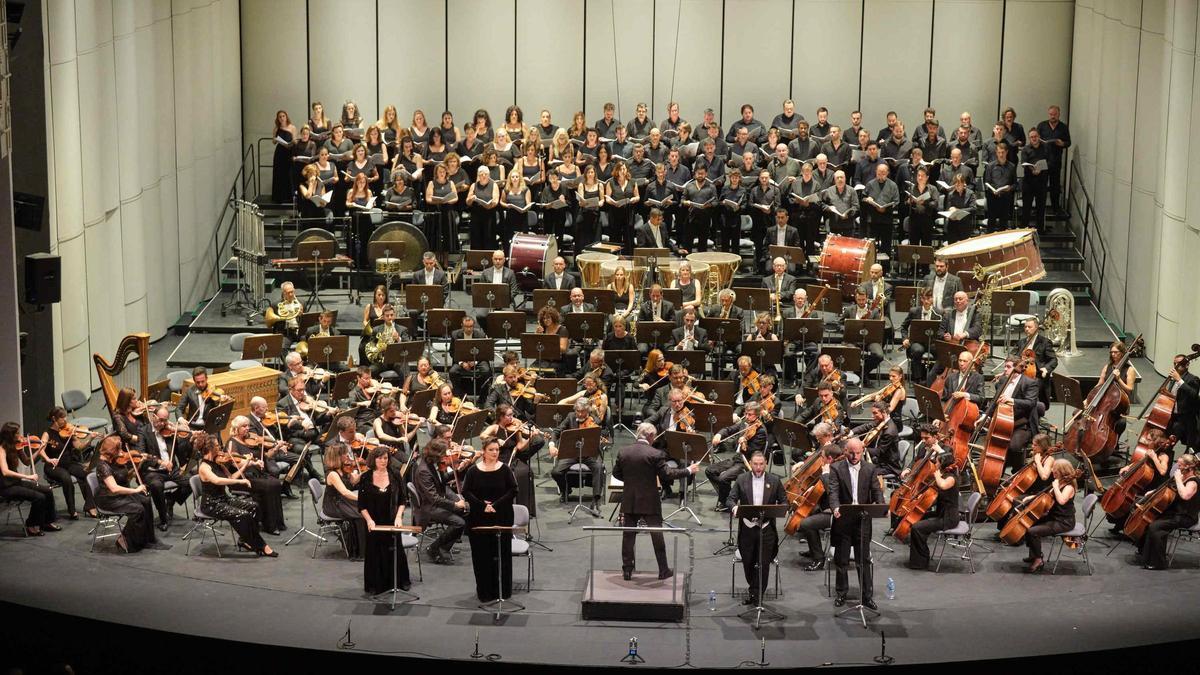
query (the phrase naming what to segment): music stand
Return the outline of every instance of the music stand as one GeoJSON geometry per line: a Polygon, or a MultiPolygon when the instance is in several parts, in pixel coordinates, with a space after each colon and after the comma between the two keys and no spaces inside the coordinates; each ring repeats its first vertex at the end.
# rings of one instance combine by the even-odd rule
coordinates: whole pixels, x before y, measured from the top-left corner
{"type": "Polygon", "coordinates": [[[463,251],[463,257],[465,268],[478,273],[483,271],[488,267],[492,267],[492,256],[495,250],[472,250],[468,249],[463,251]]]}
{"type": "MultiPolygon", "coordinates": [[[[453,360],[457,362],[476,362],[476,369],[481,362],[490,364],[494,359],[494,341],[489,338],[477,338],[473,339],[461,338],[454,341],[453,354],[453,360]]],[[[478,399],[478,377],[472,377],[472,396],[478,399]]]]}
{"type": "MultiPolygon", "coordinates": [[[[583,288],[584,298],[584,302],[592,304],[596,309],[596,311],[606,315],[613,315],[615,312],[615,291],[605,288],[583,288]]],[[[541,306],[537,303],[535,297],[535,306],[541,306]]]]}
{"type": "Polygon", "coordinates": [[[934,343],[935,361],[945,369],[955,369],[957,365],[957,358],[959,354],[967,350],[964,346],[952,343],[939,339],[935,339],[934,343]]]}
{"type": "MultiPolygon", "coordinates": [[[[850,344],[857,344],[862,353],[866,353],[869,344],[882,344],[884,340],[884,334],[885,322],[881,319],[846,319],[843,335],[843,340],[850,344]]],[[[865,368],[865,359],[862,358],[860,387],[865,388],[867,378],[865,368]]]]}
{"type": "Polygon", "coordinates": [[[230,400],[214,407],[205,413],[204,429],[209,435],[218,439],[223,446],[224,442],[221,432],[227,427],[236,401],[230,400]]]}
{"type": "MultiPolygon", "coordinates": [[[[825,313],[840,314],[843,306],[843,298],[842,293],[839,287],[830,287],[821,298],[816,310],[825,313]]],[[[809,285],[806,287],[807,297],[813,300],[826,287],[821,285],[809,285]]]]}
{"type": "Polygon", "coordinates": [[[749,356],[752,360],[757,359],[758,363],[758,372],[763,373],[767,364],[774,366],[781,365],[782,360],[784,343],[779,340],[742,340],[740,354],[744,356],[749,356]]]}
{"type": "MultiPolygon", "coordinates": [[[[907,312],[915,308],[920,306],[920,292],[922,287],[918,286],[894,286],[894,307],[897,312],[907,312]]],[[[933,308],[940,313],[942,308],[933,308]]]]}
{"type": "MultiPolygon", "coordinates": [[[[702,434],[677,431],[666,431],[664,435],[668,456],[675,460],[681,468],[687,467],[693,462],[697,461],[706,454],[708,444],[702,434]]],[[[669,520],[678,514],[686,512],[698,525],[703,525],[695,511],[687,505],[688,480],[693,477],[689,476],[680,478],[683,483],[680,488],[680,496],[677,509],[663,518],[664,522],[669,520]]],[[[696,502],[696,481],[691,480],[692,500],[696,502]]]]}
{"type": "Polygon", "coordinates": [[[510,288],[507,284],[477,283],[472,284],[472,307],[497,310],[512,307],[512,301],[510,295],[510,288]]]}
{"type": "Polygon", "coordinates": [[[913,281],[914,285],[919,285],[918,266],[922,264],[929,265],[933,263],[935,258],[935,254],[934,249],[930,246],[902,244],[897,246],[896,262],[900,264],[911,264],[913,269],[913,281]]]}
{"type": "Polygon", "coordinates": [[[397,603],[397,594],[403,594],[408,597],[401,603],[409,603],[420,599],[418,595],[400,588],[394,572],[398,567],[398,556],[403,548],[401,536],[406,533],[418,535],[422,532],[423,528],[419,526],[404,526],[382,525],[376,524],[374,531],[391,534],[393,538],[393,558],[392,573],[394,581],[392,588],[377,594],[372,597],[379,597],[391,593],[391,600],[390,609],[394,610],[397,603]]]}
{"type": "MultiPolygon", "coordinates": [[[[804,424],[781,416],[776,416],[771,431],[778,444],[783,447],[800,449],[799,455],[802,456],[813,450],[812,441],[807,428],[804,424]]],[[[791,453],[785,453],[785,475],[791,476],[791,453]]]]}
{"type": "Polygon", "coordinates": [[[785,246],[774,244],[768,246],[768,255],[771,260],[777,257],[783,257],[787,262],[789,267],[789,271],[794,269],[798,266],[802,268],[807,265],[807,251],[802,247],[785,246]]]}
{"type": "MultiPolygon", "coordinates": [[[[590,428],[569,429],[562,432],[559,439],[560,457],[564,449],[573,449],[575,453],[576,464],[583,464],[583,459],[599,456],[600,452],[600,441],[601,431],[599,427],[588,427],[590,428]]],[[[571,511],[568,518],[568,525],[570,524],[578,511],[582,510],[596,518],[602,518],[601,512],[590,506],[585,506],[582,494],[582,473],[579,473],[579,490],[577,490],[577,503],[571,511]]],[[[603,476],[593,475],[593,481],[603,480],[603,476]]]]}
{"type": "Polygon", "coordinates": [[[734,382],[727,380],[693,380],[693,389],[697,392],[703,394],[707,401],[714,403],[720,403],[732,406],[734,398],[738,390],[737,386],[734,382]]]}
{"type": "Polygon", "coordinates": [[[577,392],[580,387],[579,383],[573,378],[538,378],[534,385],[536,390],[541,394],[546,394],[553,403],[568,397],[577,392]]]}
{"type": "MultiPolygon", "coordinates": [[[[830,356],[838,370],[843,372],[860,370],[862,366],[862,352],[860,348],[856,346],[849,346],[831,345],[822,348],[822,354],[830,356]]],[[[860,390],[864,389],[864,383],[860,381],[860,390]]]]}
{"type": "Polygon", "coordinates": [[[1082,410],[1085,404],[1085,400],[1078,380],[1056,372],[1051,372],[1051,385],[1053,389],[1055,400],[1063,404],[1063,435],[1067,430],[1067,406],[1082,410]]]}
{"type": "Polygon", "coordinates": [[[674,364],[681,364],[690,372],[704,373],[703,372],[706,361],[706,352],[698,350],[668,350],[664,352],[664,359],[674,364]]]}
{"type": "MultiPolygon", "coordinates": [[[[297,331],[300,336],[304,336],[309,328],[318,324],[322,312],[304,312],[298,318],[298,327],[297,331]]],[[[337,321],[336,310],[334,310],[334,318],[331,325],[335,326],[337,321]]]]}
{"type": "Polygon", "coordinates": [[[785,615],[766,608],[763,604],[765,593],[760,591],[763,587],[762,580],[764,567],[770,568],[770,561],[763,561],[763,538],[762,533],[765,526],[760,521],[767,519],[785,518],[791,506],[786,504],[766,504],[762,505],[744,504],[738,504],[736,517],[746,519],[759,519],[760,525],[757,529],[758,562],[756,566],[756,587],[760,592],[756,593],[757,597],[757,606],[739,613],[739,617],[746,617],[752,613],[755,615],[754,630],[759,630],[765,613],[767,622],[778,621],[784,619],[785,615]]]}
{"type": "MultiPolygon", "coordinates": [[[[662,300],[671,302],[676,311],[676,315],[679,316],[682,311],[682,289],[678,288],[662,288],[662,300]]],[[[647,290],[647,299],[648,297],[648,288],[647,290]]]]}
{"type": "Polygon", "coordinates": [[[256,359],[263,363],[268,359],[278,359],[283,352],[283,345],[284,335],[275,333],[268,334],[247,335],[243,343],[242,354],[242,359],[256,359]],[[266,354],[271,354],[270,358],[266,354]]]}
{"type": "Polygon", "coordinates": [[[931,389],[914,383],[914,397],[917,403],[919,415],[924,415],[927,419],[932,420],[945,421],[944,411],[940,396],[931,389]]]}
{"type": "Polygon", "coordinates": [[[416,411],[419,416],[423,418],[427,418],[437,395],[437,389],[433,388],[427,388],[413,393],[407,402],[408,411],[416,411]]]}
{"type": "MultiPolygon", "coordinates": [[[[437,337],[449,339],[453,331],[461,327],[463,318],[467,315],[464,309],[436,308],[429,310],[424,326],[425,336],[425,342],[432,345],[432,338],[437,337]]],[[[446,353],[448,364],[450,354],[446,353]]]]}
{"type": "Polygon", "coordinates": [[[635,247],[633,252],[634,264],[635,267],[647,267],[647,259],[652,258],[656,260],[668,260],[672,254],[669,248],[635,247]]]}
{"type": "MultiPolygon", "coordinates": [[[[921,320],[917,319],[910,322],[908,335],[906,336],[910,343],[921,344],[927,346],[936,344],[939,340],[935,337],[940,329],[940,321],[934,320],[921,320]]],[[[942,344],[950,345],[950,343],[942,342],[942,344]]],[[[950,346],[958,347],[955,344],[950,346]]]]}
{"type": "Polygon", "coordinates": [[[522,333],[520,337],[521,343],[521,356],[527,360],[548,361],[559,361],[562,357],[560,335],[547,335],[536,333],[522,333]]]}
{"type": "Polygon", "coordinates": [[[425,343],[421,341],[410,341],[406,342],[400,342],[387,345],[384,352],[384,364],[399,364],[406,366],[410,363],[414,363],[421,358],[425,350],[425,343]]]}
{"type": "Polygon", "coordinates": [[[465,440],[468,442],[479,435],[486,425],[488,411],[484,410],[478,410],[474,411],[463,411],[455,422],[452,431],[452,441],[462,444],[465,440]]]}
{"type": "Polygon", "coordinates": [[[333,240],[319,239],[309,239],[296,244],[296,260],[311,260],[313,265],[313,286],[308,297],[304,303],[305,307],[311,309],[314,304],[324,310],[326,309],[319,297],[322,275],[322,266],[321,261],[335,259],[337,248],[337,242],[333,240]]]}
{"type": "MultiPolygon", "coordinates": [[[[992,316],[1005,316],[1004,330],[1005,346],[1005,353],[1009,353],[1011,336],[1009,320],[1014,314],[1030,314],[1030,296],[1028,291],[1021,290],[1011,291],[1003,291],[997,290],[992,293],[991,306],[993,310],[992,316]]],[[[990,337],[994,338],[994,324],[990,324],[988,328],[990,337]]]]}
{"type": "MultiPolygon", "coordinates": [[[[486,534],[494,532],[496,536],[497,556],[497,589],[499,596],[496,600],[479,604],[478,607],[494,614],[493,623],[499,623],[501,615],[506,613],[504,605],[506,601],[503,595],[503,569],[507,558],[511,566],[511,556],[502,555],[502,538],[505,533],[512,535],[526,530],[526,526],[478,526],[472,528],[472,531],[486,534]],[[493,605],[495,609],[487,609],[493,605]]],[[[525,610],[525,606],[518,602],[509,598],[507,602],[514,608],[507,610],[507,613],[525,610]]]]}
{"type": "Polygon", "coordinates": [[[426,314],[430,309],[445,307],[444,289],[441,285],[409,284],[404,287],[406,307],[415,308],[419,307],[422,314],[426,314]]]}
{"type": "Polygon", "coordinates": [[[771,292],[767,289],[763,288],[742,288],[738,293],[733,304],[751,313],[753,321],[753,315],[760,311],[767,311],[774,308],[774,306],[770,299],[771,292]]]}
{"type": "Polygon", "coordinates": [[[604,338],[605,315],[599,312],[572,312],[563,315],[564,324],[571,339],[580,343],[598,342],[604,338]]]}
{"type": "Polygon", "coordinates": [[[665,349],[669,347],[675,325],[673,321],[639,321],[637,327],[637,338],[640,343],[648,344],[652,348],[658,348],[665,349]]]}
{"type": "Polygon", "coordinates": [[[625,378],[630,374],[640,369],[642,365],[642,360],[640,352],[636,350],[606,350],[605,355],[605,362],[613,371],[616,378],[617,412],[617,417],[614,423],[614,435],[617,428],[623,429],[631,435],[634,435],[632,430],[623,423],[623,419],[625,395],[625,378]]]}
{"type": "Polygon", "coordinates": [[[314,337],[308,340],[308,352],[310,361],[316,361],[323,363],[326,371],[331,370],[330,365],[335,362],[340,363],[346,363],[349,353],[349,335],[337,335],[336,336],[314,337]],[[320,356],[319,361],[315,357],[320,356]]]}
{"type": "Polygon", "coordinates": [[[721,429],[732,424],[732,406],[725,404],[703,404],[690,402],[686,405],[693,410],[696,424],[695,429],[699,432],[714,434],[721,429]]]}
{"type": "Polygon", "coordinates": [[[716,317],[706,317],[700,319],[700,324],[705,330],[709,340],[715,343],[736,344],[740,341],[742,334],[742,321],[735,319],[724,319],[716,317]]]}
{"type": "Polygon", "coordinates": [[[545,429],[556,428],[573,412],[573,405],[569,404],[545,403],[537,403],[535,410],[535,423],[537,427],[545,429]]]}
{"type": "Polygon", "coordinates": [[[533,291],[533,306],[539,308],[546,306],[552,307],[560,310],[570,303],[570,290],[561,290],[540,288],[533,291]]]}
{"type": "Polygon", "coordinates": [[[333,401],[338,401],[347,398],[357,378],[358,374],[356,370],[349,370],[344,372],[338,373],[335,377],[334,383],[331,389],[330,396],[333,401]]]}
{"type": "Polygon", "coordinates": [[[859,602],[855,605],[837,612],[836,617],[840,617],[851,612],[858,612],[864,628],[867,628],[866,611],[871,611],[877,616],[881,615],[879,611],[866,607],[863,603],[863,579],[867,565],[873,565],[865,531],[862,527],[868,519],[876,519],[889,517],[889,504],[841,504],[839,508],[840,518],[858,518],[860,522],[860,535],[858,544],[856,548],[856,568],[860,591],[859,602]]]}
{"type": "Polygon", "coordinates": [[[486,314],[486,333],[494,338],[508,340],[517,339],[525,332],[526,322],[526,317],[524,313],[519,311],[494,311],[486,314]]]}

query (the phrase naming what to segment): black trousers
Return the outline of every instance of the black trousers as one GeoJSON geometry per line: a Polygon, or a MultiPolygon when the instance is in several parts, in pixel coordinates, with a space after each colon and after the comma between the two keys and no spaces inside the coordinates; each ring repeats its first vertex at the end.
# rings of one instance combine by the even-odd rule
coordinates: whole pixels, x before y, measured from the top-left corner
{"type": "Polygon", "coordinates": [[[1014,209],[1014,199],[1012,191],[997,195],[989,193],[986,198],[987,231],[996,231],[1010,228],[1014,209]]]}
{"type": "Polygon", "coordinates": [[[718,505],[722,505],[726,503],[730,492],[732,483],[742,472],[746,470],[745,465],[740,456],[718,461],[711,464],[705,470],[705,474],[708,480],[713,484],[717,491],[718,505]]]}
{"type": "Polygon", "coordinates": [[[720,230],[716,242],[716,247],[719,251],[740,254],[739,246],[741,227],[741,213],[723,210],[720,219],[720,230]]]}
{"type": "Polygon", "coordinates": [[[482,602],[491,602],[502,597],[506,599],[512,596],[512,533],[501,535],[499,543],[494,533],[479,533],[471,532],[468,536],[471,548],[472,564],[475,578],[477,598],[482,602]]]}
{"type": "Polygon", "coordinates": [[[461,396],[482,394],[486,392],[489,383],[493,375],[491,364],[479,362],[473,368],[467,368],[458,363],[454,364],[450,370],[449,376],[456,395],[461,396]]]}
{"type": "Polygon", "coordinates": [[[742,558],[743,572],[749,587],[749,594],[752,600],[759,600],[767,588],[770,578],[770,566],[778,551],[778,534],[773,522],[760,528],[747,526],[739,519],[737,546],[742,558]],[[761,529],[761,559],[759,556],[760,550],[759,533],[761,529]]]}
{"type": "MultiPolygon", "coordinates": [[[[635,567],[635,546],[637,533],[627,531],[622,534],[622,567],[624,571],[632,571],[635,567]]],[[[645,526],[654,528],[661,527],[663,522],[661,513],[651,514],[640,514],[622,513],[622,524],[630,527],[638,525],[639,520],[645,520],[645,526]]],[[[665,540],[661,532],[651,532],[650,535],[655,555],[660,572],[667,571],[669,567],[666,555],[665,540]]]]}
{"type": "Polygon", "coordinates": [[[923,359],[926,349],[924,345],[918,343],[910,342],[907,352],[909,363],[910,379],[914,382],[922,382],[925,380],[927,373],[926,365],[923,359]]]}
{"type": "MultiPolygon", "coordinates": [[[[558,486],[561,494],[565,496],[568,494],[568,482],[580,488],[581,475],[577,477],[569,474],[570,467],[578,463],[578,458],[563,452],[559,456],[551,471],[551,475],[558,486]]],[[[592,494],[594,499],[599,499],[605,480],[604,466],[600,457],[594,456],[585,458],[581,462],[591,470],[592,494]]]]}
{"type": "Polygon", "coordinates": [[[484,208],[475,203],[469,207],[470,219],[470,246],[472,250],[490,250],[496,248],[495,217],[495,210],[484,208]]]}
{"type": "Polygon", "coordinates": [[[910,214],[907,222],[909,239],[911,244],[927,245],[931,245],[933,240],[933,233],[934,219],[936,214],[931,211],[920,212],[914,211],[910,214]]]}
{"type": "Polygon", "coordinates": [[[892,216],[890,212],[886,214],[880,214],[872,209],[869,228],[870,236],[878,240],[879,244],[878,251],[886,253],[893,258],[892,254],[893,232],[892,216]]]}
{"type": "Polygon", "coordinates": [[[940,514],[932,513],[926,513],[922,520],[913,525],[910,531],[909,540],[910,551],[909,566],[916,568],[924,568],[928,566],[930,561],[930,551],[927,538],[934,532],[952,528],[958,523],[954,522],[955,516],[944,517],[940,514]]]}
{"type": "Polygon", "coordinates": [[[1044,229],[1045,221],[1047,186],[1047,179],[1044,173],[1042,176],[1026,176],[1022,183],[1022,224],[1027,227],[1036,227],[1040,232],[1044,229]],[[1031,225],[1031,213],[1034,220],[1031,225]]]}
{"type": "Polygon", "coordinates": [[[86,480],[87,471],[83,464],[74,460],[61,459],[57,467],[45,466],[45,474],[47,478],[53,480],[62,486],[64,499],[68,513],[77,513],[74,486],[71,477],[75,478],[84,499],[84,510],[89,511],[95,508],[94,496],[86,480]]]}
{"type": "Polygon", "coordinates": [[[172,514],[173,506],[184,503],[191,494],[191,488],[187,479],[180,477],[174,477],[159,471],[146,471],[143,476],[153,504],[158,514],[160,523],[168,522],[172,514]],[[170,504],[165,493],[165,484],[169,481],[176,481],[177,488],[171,496],[170,504]]]}
{"type": "Polygon", "coordinates": [[[797,227],[800,237],[801,246],[805,249],[806,255],[815,255],[822,241],[820,234],[821,224],[820,209],[817,205],[806,208],[798,207],[793,209],[791,222],[797,227]]]}
{"type": "Polygon", "coordinates": [[[52,489],[46,486],[35,486],[28,483],[0,487],[0,496],[8,499],[28,502],[30,506],[25,523],[26,527],[39,527],[52,523],[56,520],[56,516],[52,489]]]}
{"type": "Polygon", "coordinates": [[[848,567],[851,548],[855,551],[856,564],[862,571],[862,582],[861,597],[863,601],[873,598],[873,575],[869,549],[872,532],[871,520],[848,516],[844,516],[834,520],[831,532],[835,548],[834,564],[836,569],[835,580],[835,590],[840,595],[845,595],[849,589],[849,578],[848,567]]]}
{"type": "Polygon", "coordinates": [[[583,252],[585,248],[600,240],[600,212],[598,208],[580,208],[578,217],[575,223],[574,232],[574,250],[576,256],[583,252]]]}
{"type": "Polygon", "coordinates": [[[1056,521],[1043,521],[1030,527],[1027,531],[1025,541],[1031,558],[1043,558],[1042,542],[1041,541],[1043,537],[1052,536],[1070,530],[1072,526],[1067,524],[1056,521]]]}
{"type": "Polygon", "coordinates": [[[1014,420],[1014,428],[1006,456],[1005,467],[1017,472],[1025,463],[1025,449],[1030,445],[1031,437],[1028,420],[1022,418],[1014,420]]]}
{"type": "MultiPolygon", "coordinates": [[[[711,209],[700,209],[692,208],[687,212],[687,230],[682,240],[677,244],[691,252],[706,252],[708,248],[708,241],[713,229],[714,221],[711,209]]],[[[740,218],[738,228],[740,232],[740,218]]]]}
{"type": "Polygon", "coordinates": [[[1181,514],[1166,515],[1149,524],[1142,539],[1138,544],[1138,550],[1144,556],[1146,564],[1160,568],[1165,568],[1167,564],[1166,552],[1168,540],[1172,530],[1191,527],[1196,521],[1181,514]]]}
{"type": "Polygon", "coordinates": [[[461,538],[465,528],[465,519],[455,511],[435,506],[426,507],[423,519],[426,527],[434,523],[446,525],[435,541],[429,547],[430,552],[437,552],[448,553],[453,545],[461,538]]]}
{"type": "MultiPolygon", "coordinates": [[[[753,267],[760,272],[769,268],[767,257],[766,236],[767,227],[774,222],[774,216],[764,213],[756,208],[751,211],[752,223],[751,238],[754,245],[754,260],[753,267]]],[[[737,237],[740,237],[740,224],[737,237]]]]}
{"type": "Polygon", "coordinates": [[[810,515],[801,521],[798,531],[805,540],[811,557],[815,560],[821,560],[824,552],[821,542],[821,531],[831,527],[832,521],[832,514],[827,512],[820,512],[810,515]]]}

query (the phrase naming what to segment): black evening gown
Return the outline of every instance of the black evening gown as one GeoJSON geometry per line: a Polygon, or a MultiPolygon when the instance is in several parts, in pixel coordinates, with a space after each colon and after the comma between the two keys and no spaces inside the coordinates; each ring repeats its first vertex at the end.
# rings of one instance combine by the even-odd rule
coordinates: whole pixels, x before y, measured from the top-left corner
{"type": "MultiPolygon", "coordinates": [[[[352,560],[361,557],[362,543],[365,538],[365,521],[362,517],[358,503],[344,496],[330,485],[330,477],[326,476],[326,488],[322,500],[322,510],[329,516],[345,519],[339,524],[345,542],[348,555],[352,560]]],[[[348,490],[354,490],[357,486],[351,485],[349,476],[343,473],[340,477],[348,490]]]]}
{"type": "Polygon", "coordinates": [[[125,467],[112,465],[105,461],[99,461],[96,468],[99,487],[95,497],[96,504],[105,511],[118,512],[126,515],[126,521],[122,531],[129,551],[134,552],[156,542],[154,531],[154,520],[151,500],[149,494],[112,494],[105,485],[106,478],[112,476],[121,487],[129,487],[129,478],[131,471],[125,467]]]}
{"type": "MultiPolygon", "coordinates": [[[[272,180],[272,203],[281,204],[290,204],[293,200],[292,169],[292,149],[290,145],[284,146],[274,143],[274,149],[272,180]]],[[[290,144],[293,140],[292,132],[281,129],[277,132],[277,136],[290,144]]]]}
{"type": "MultiPolygon", "coordinates": [[[[385,532],[368,532],[363,550],[364,570],[364,590],[367,594],[372,595],[389,591],[395,586],[406,586],[411,584],[405,551],[393,552],[393,546],[399,543],[400,536],[385,532]]],[[[373,484],[373,472],[367,472],[362,476],[358,485],[359,508],[368,512],[376,525],[390,525],[394,523],[399,505],[404,503],[404,493],[397,482],[389,478],[388,486],[382,490],[373,484]]]]}
{"type": "MultiPolygon", "coordinates": [[[[229,523],[238,534],[239,539],[257,551],[262,551],[266,544],[261,535],[257,520],[258,506],[254,500],[246,496],[231,494],[224,487],[214,483],[202,482],[201,506],[206,514],[229,523]]],[[[215,474],[221,477],[228,477],[228,472],[222,467],[208,460],[203,460],[215,474]]]]}
{"type": "Polygon", "coordinates": [[[509,598],[512,592],[512,533],[503,533],[498,543],[495,532],[476,532],[473,528],[491,526],[510,526],[514,523],[513,504],[517,489],[516,477],[507,465],[500,465],[499,470],[485,471],[475,464],[468,469],[462,485],[463,496],[469,505],[467,523],[478,599],[483,602],[492,602],[500,597],[509,598]],[[491,502],[496,513],[484,513],[485,501],[491,502]],[[502,586],[497,586],[502,578],[502,586]]]}

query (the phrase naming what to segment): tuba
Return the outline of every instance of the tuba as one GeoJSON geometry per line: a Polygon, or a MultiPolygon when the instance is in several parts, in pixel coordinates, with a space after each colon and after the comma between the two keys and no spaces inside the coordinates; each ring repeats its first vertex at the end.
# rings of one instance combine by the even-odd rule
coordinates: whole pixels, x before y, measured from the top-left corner
{"type": "Polygon", "coordinates": [[[1074,313],[1074,299],[1070,291],[1061,288],[1057,288],[1052,290],[1048,296],[1046,304],[1047,308],[1043,329],[1060,356],[1078,356],[1080,352],[1076,345],[1076,335],[1074,313]]]}
{"type": "Polygon", "coordinates": [[[290,329],[294,329],[298,327],[297,320],[302,312],[302,305],[299,300],[295,299],[289,301],[282,301],[275,307],[269,307],[265,313],[264,318],[266,325],[269,330],[274,330],[277,324],[281,322],[285,322],[286,327],[290,329]]]}
{"type": "Polygon", "coordinates": [[[374,339],[366,345],[365,350],[366,356],[369,362],[376,365],[382,365],[385,352],[388,345],[399,342],[399,335],[394,326],[390,326],[386,324],[381,324],[373,333],[374,339]]]}

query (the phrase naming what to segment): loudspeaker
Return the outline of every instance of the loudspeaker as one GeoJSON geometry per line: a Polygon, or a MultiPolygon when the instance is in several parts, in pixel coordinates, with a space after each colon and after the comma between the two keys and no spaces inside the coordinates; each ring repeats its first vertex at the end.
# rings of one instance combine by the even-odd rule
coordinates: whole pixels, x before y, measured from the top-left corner
{"type": "Polygon", "coordinates": [[[61,257],[47,253],[26,254],[24,266],[25,274],[25,301],[30,304],[37,305],[55,304],[61,300],[61,257]]]}

